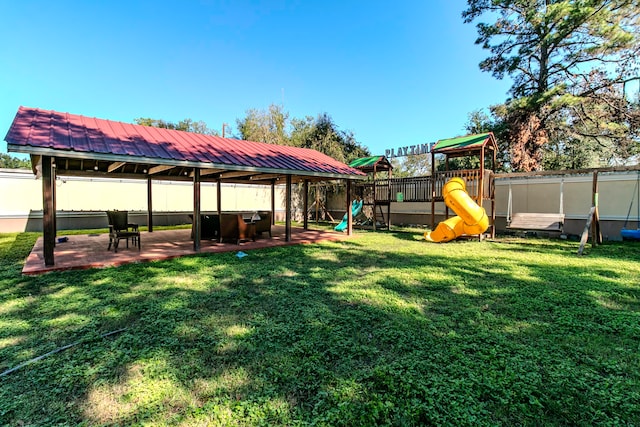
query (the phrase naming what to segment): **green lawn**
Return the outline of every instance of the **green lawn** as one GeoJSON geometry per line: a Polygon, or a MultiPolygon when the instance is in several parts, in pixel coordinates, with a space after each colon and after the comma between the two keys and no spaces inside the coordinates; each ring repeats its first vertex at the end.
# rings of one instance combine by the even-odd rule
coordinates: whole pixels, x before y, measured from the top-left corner
{"type": "Polygon", "coordinates": [[[514,239],[492,242],[425,243],[420,232],[358,232],[359,237],[345,242],[295,246],[254,251],[241,260],[233,253],[205,255],[105,269],[52,273],[35,277],[21,277],[21,266],[37,234],[0,235],[0,372],[69,343],[81,342],[0,378],[0,425],[288,425],[366,426],[391,425],[640,425],[640,243],[609,243],[576,256],[577,243],[542,239],[514,239]],[[106,338],[100,335],[127,328],[106,338]]]}

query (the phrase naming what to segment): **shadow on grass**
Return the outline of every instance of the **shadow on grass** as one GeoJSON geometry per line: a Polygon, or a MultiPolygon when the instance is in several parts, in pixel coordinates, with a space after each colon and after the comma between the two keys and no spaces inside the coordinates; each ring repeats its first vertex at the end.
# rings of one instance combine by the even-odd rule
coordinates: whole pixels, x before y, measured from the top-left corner
{"type": "Polygon", "coordinates": [[[0,371],[67,343],[91,337],[89,341],[2,378],[0,420],[7,424],[109,424],[164,423],[379,425],[594,424],[638,420],[638,336],[637,331],[638,287],[624,283],[640,278],[637,270],[624,276],[606,260],[587,271],[563,245],[531,248],[485,242],[457,242],[451,245],[431,245],[415,240],[412,233],[370,233],[358,240],[252,251],[240,260],[233,253],[191,256],[169,261],[129,265],[118,268],[57,273],[32,278],[2,276],[0,371]],[[99,334],[126,327],[126,332],[101,340],[99,334]]]}

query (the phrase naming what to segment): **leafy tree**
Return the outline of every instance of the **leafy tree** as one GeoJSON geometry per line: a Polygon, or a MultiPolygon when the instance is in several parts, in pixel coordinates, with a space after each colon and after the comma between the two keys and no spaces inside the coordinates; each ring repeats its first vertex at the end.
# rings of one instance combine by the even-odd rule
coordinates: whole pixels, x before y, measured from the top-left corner
{"type": "Polygon", "coordinates": [[[343,162],[347,163],[360,157],[369,156],[370,152],[356,141],[354,134],[349,131],[341,131],[326,112],[318,115],[315,119],[308,117],[302,120],[292,120],[293,130],[291,136],[291,140],[293,144],[300,147],[314,149],[328,155],[333,158],[343,162]]]}
{"type": "Polygon", "coordinates": [[[161,119],[143,118],[136,118],[134,120],[136,124],[161,128],[197,133],[208,135],[213,135],[217,136],[218,132],[214,129],[210,129],[204,121],[194,121],[189,118],[179,121],[178,123],[168,122],[161,119]]]}
{"type": "Polygon", "coordinates": [[[14,157],[4,153],[0,153],[0,168],[7,168],[11,169],[22,168],[31,169],[31,161],[28,159],[21,159],[17,157],[14,157]]]}
{"type": "Polygon", "coordinates": [[[245,118],[237,120],[237,127],[242,139],[282,145],[288,145],[314,149],[340,161],[347,163],[359,157],[369,156],[369,151],[356,140],[352,131],[341,131],[328,114],[320,114],[315,118],[308,116],[302,119],[294,118],[289,121],[289,114],[283,111],[281,106],[271,105],[268,110],[258,110],[254,109],[248,110],[245,118]]]}
{"type": "Polygon", "coordinates": [[[476,110],[471,112],[468,116],[468,121],[464,127],[468,134],[477,134],[489,132],[493,132],[498,146],[498,151],[496,155],[497,164],[495,170],[505,172],[511,171],[511,164],[510,151],[507,134],[508,128],[506,123],[502,116],[505,110],[504,105],[490,106],[490,114],[482,110],[476,110]]]}
{"type": "Polygon", "coordinates": [[[510,92],[513,98],[493,111],[505,130],[503,138],[509,146],[511,166],[517,170],[533,170],[541,168],[547,145],[551,142],[555,149],[569,150],[588,143],[611,154],[607,156],[600,156],[599,160],[627,155],[637,149],[638,109],[619,88],[637,77],[637,55],[640,51],[639,34],[640,10],[636,0],[468,0],[468,7],[462,14],[465,22],[470,23],[485,15],[496,20],[492,23],[479,23],[477,44],[490,51],[490,56],[480,63],[480,68],[499,79],[509,76],[514,80],[510,92]]]}
{"type": "Polygon", "coordinates": [[[431,174],[431,153],[427,154],[423,154],[392,158],[391,163],[393,167],[393,176],[398,178],[411,177],[426,176],[431,174]]]}
{"type": "Polygon", "coordinates": [[[273,104],[266,110],[249,109],[245,118],[236,120],[241,139],[246,140],[281,145],[291,145],[289,139],[287,132],[287,125],[289,114],[283,111],[283,107],[273,104]]]}

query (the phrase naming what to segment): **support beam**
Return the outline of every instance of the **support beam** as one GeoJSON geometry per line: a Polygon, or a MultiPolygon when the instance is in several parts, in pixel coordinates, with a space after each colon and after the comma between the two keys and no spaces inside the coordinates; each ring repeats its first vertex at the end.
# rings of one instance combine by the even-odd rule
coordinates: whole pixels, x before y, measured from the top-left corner
{"type": "MultiPolygon", "coordinates": [[[[201,169],[200,172],[200,176],[201,178],[205,176],[216,174],[217,174],[223,171],[222,169],[201,169]]],[[[191,171],[188,176],[192,179],[194,175],[194,171],[191,171]]]]}
{"type": "Polygon", "coordinates": [[[148,232],[153,232],[153,217],[152,210],[153,212],[152,205],[152,182],[151,177],[147,178],[147,218],[148,232]]]}
{"type": "Polygon", "coordinates": [[[387,198],[388,202],[387,207],[387,230],[391,230],[391,188],[392,170],[390,167],[388,170],[387,183],[388,187],[387,192],[387,198]]]}
{"type": "Polygon", "coordinates": [[[194,195],[194,204],[193,221],[194,243],[194,252],[200,252],[201,248],[201,202],[200,173],[199,175],[200,170],[197,167],[194,171],[193,183],[194,195]]]}
{"type": "Polygon", "coordinates": [[[220,173],[219,177],[225,179],[248,176],[257,174],[255,173],[257,172],[243,171],[231,171],[227,172],[224,172],[220,173]]]}
{"type": "Polygon", "coordinates": [[[165,171],[171,169],[175,168],[175,166],[167,165],[159,165],[149,168],[148,174],[151,175],[157,174],[165,171]]]}
{"type": "MultiPolygon", "coordinates": [[[[210,175],[218,173],[222,171],[222,169],[205,169],[200,171],[200,175],[201,177],[210,175]]],[[[190,176],[193,177],[194,172],[191,172],[190,176]]]]}
{"type": "MultiPolygon", "coordinates": [[[[377,232],[376,222],[377,210],[376,212],[377,204],[376,206],[377,193],[376,182],[377,168],[377,164],[374,164],[373,171],[373,218],[372,222],[373,230],[377,232]]],[[[362,196],[362,200],[364,201],[364,194],[359,195],[362,196]]]]}
{"type": "Polygon", "coordinates": [[[435,165],[435,155],[432,149],[431,154],[431,231],[435,230],[435,197],[436,193],[435,186],[436,182],[435,171],[436,170],[435,165]]]}
{"type": "Polygon", "coordinates": [[[220,219],[221,211],[222,213],[221,194],[221,181],[219,178],[216,182],[216,186],[217,204],[217,212],[220,219]]]}
{"type": "Polygon", "coordinates": [[[256,175],[252,175],[250,178],[251,181],[255,181],[268,180],[277,179],[282,175],[276,174],[258,174],[256,175]]]}
{"type": "Polygon", "coordinates": [[[120,168],[126,164],[126,162],[114,162],[109,165],[107,171],[110,173],[115,171],[120,168]]]}
{"type": "Polygon", "coordinates": [[[493,239],[495,238],[496,228],[495,223],[496,225],[496,214],[495,191],[495,175],[493,171],[496,167],[494,165],[490,174],[490,188],[491,210],[491,238],[493,239]]]}
{"type": "Polygon", "coordinates": [[[351,205],[351,180],[347,180],[346,185],[346,193],[347,215],[347,236],[351,236],[353,232],[353,215],[351,205]]]}
{"type": "Polygon", "coordinates": [[[57,229],[57,187],[56,183],[57,177],[57,167],[55,162],[55,158],[52,158],[51,183],[52,181],[52,197],[53,205],[52,209],[53,219],[53,225],[54,247],[56,243],[57,229]]]}
{"type": "Polygon", "coordinates": [[[308,228],[308,187],[309,187],[307,178],[305,179],[303,183],[303,212],[304,218],[303,223],[303,227],[306,231],[308,228]]]}
{"type": "MultiPolygon", "coordinates": [[[[477,200],[477,204],[483,209],[483,201],[485,197],[484,191],[485,179],[485,147],[480,148],[480,155],[479,176],[478,181],[477,200]]],[[[477,240],[482,241],[484,237],[484,233],[480,233],[477,240]]],[[[490,226],[494,226],[491,223],[490,226]]]]}
{"type": "Polygon", "coordinates": [[[599,191],[598,188],[598,171],[594,171],[593,175],[592,190],[592,206],[595,207],[593,220],[592,225],[592,247],[596,247],[598,244],[602,244],[602,235],[600,227],[599,215],[598,196],[599,191]]]}
{"type": "Polygon", "coordinates": [[[43,253],[45,262],[45,266],[54,266],[55,229],[54,206],[55,206],[53,190],[52,186],[56,184],[53,182],[52,163],[52,158],[49,156],[42,156],[41,171],[42,175],[43,201],[43,253]]]}
{"type": "Polygon", "coordinates": [[[291,175],[286,175],[286,184],[285,207],[285,241],[290,243],[291,239],[291,219],[292,197],[292,179],[291,175]]]}
{"type": "Polygon", "coordinates": [[[272,211],[271,220],[271,225],[275,225],[275,184],[276,180],[275,179],[271,181],[271,213],[272,211]]]}

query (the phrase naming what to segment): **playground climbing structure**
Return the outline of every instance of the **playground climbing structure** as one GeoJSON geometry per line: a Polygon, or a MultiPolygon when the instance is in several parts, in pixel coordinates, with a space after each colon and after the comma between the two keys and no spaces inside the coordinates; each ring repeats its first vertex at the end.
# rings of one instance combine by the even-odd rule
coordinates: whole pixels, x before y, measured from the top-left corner
{"type": "MultiPolygon", "coordinates": [[[[445,185],[449,183],[453,177],[463,178],[466,183],[466,191],[469,196],[481,209],[485,200],[490,202],[491,211],[487,217],[488,224],[485,230],[476,233],[481,240],[486,229],[490,229],[491,237],[495,237],[495,199],[494,172],[496,164],[497,144],[493,132],[486,133],[448,139],[440,140],[435,144],[431,152],[431,164],[432,168],[431,181],[431,229],[435,231],[436,202],[445,202],[445,185]],[[456,164],[478,164],[476,169],[453,170],[456,165],[455,159],[460,159],[456,164]],[[435,171],[438,159],[444,166],[444,171],[435,171]]],[[[449,218],[449,206],[445,203],[445,220],[449,218]]]]}
{"type": "Polygon", "coordinates": [[[360,221],[360,226],[370,226],[375,230],[379,228],[390,229],[391,183],[392,171],[393,167],[389,161],[385,156],[373,156],[356,159],[348,165],[367,174],[369,178],[367,181],[357,183],[355,187],[355,193],[362,198],[362,211],[368,220],[366,221],[360,221]],[[380,179],[376,179],[378,173],[386,174],[386,178],[380,179]]]}

